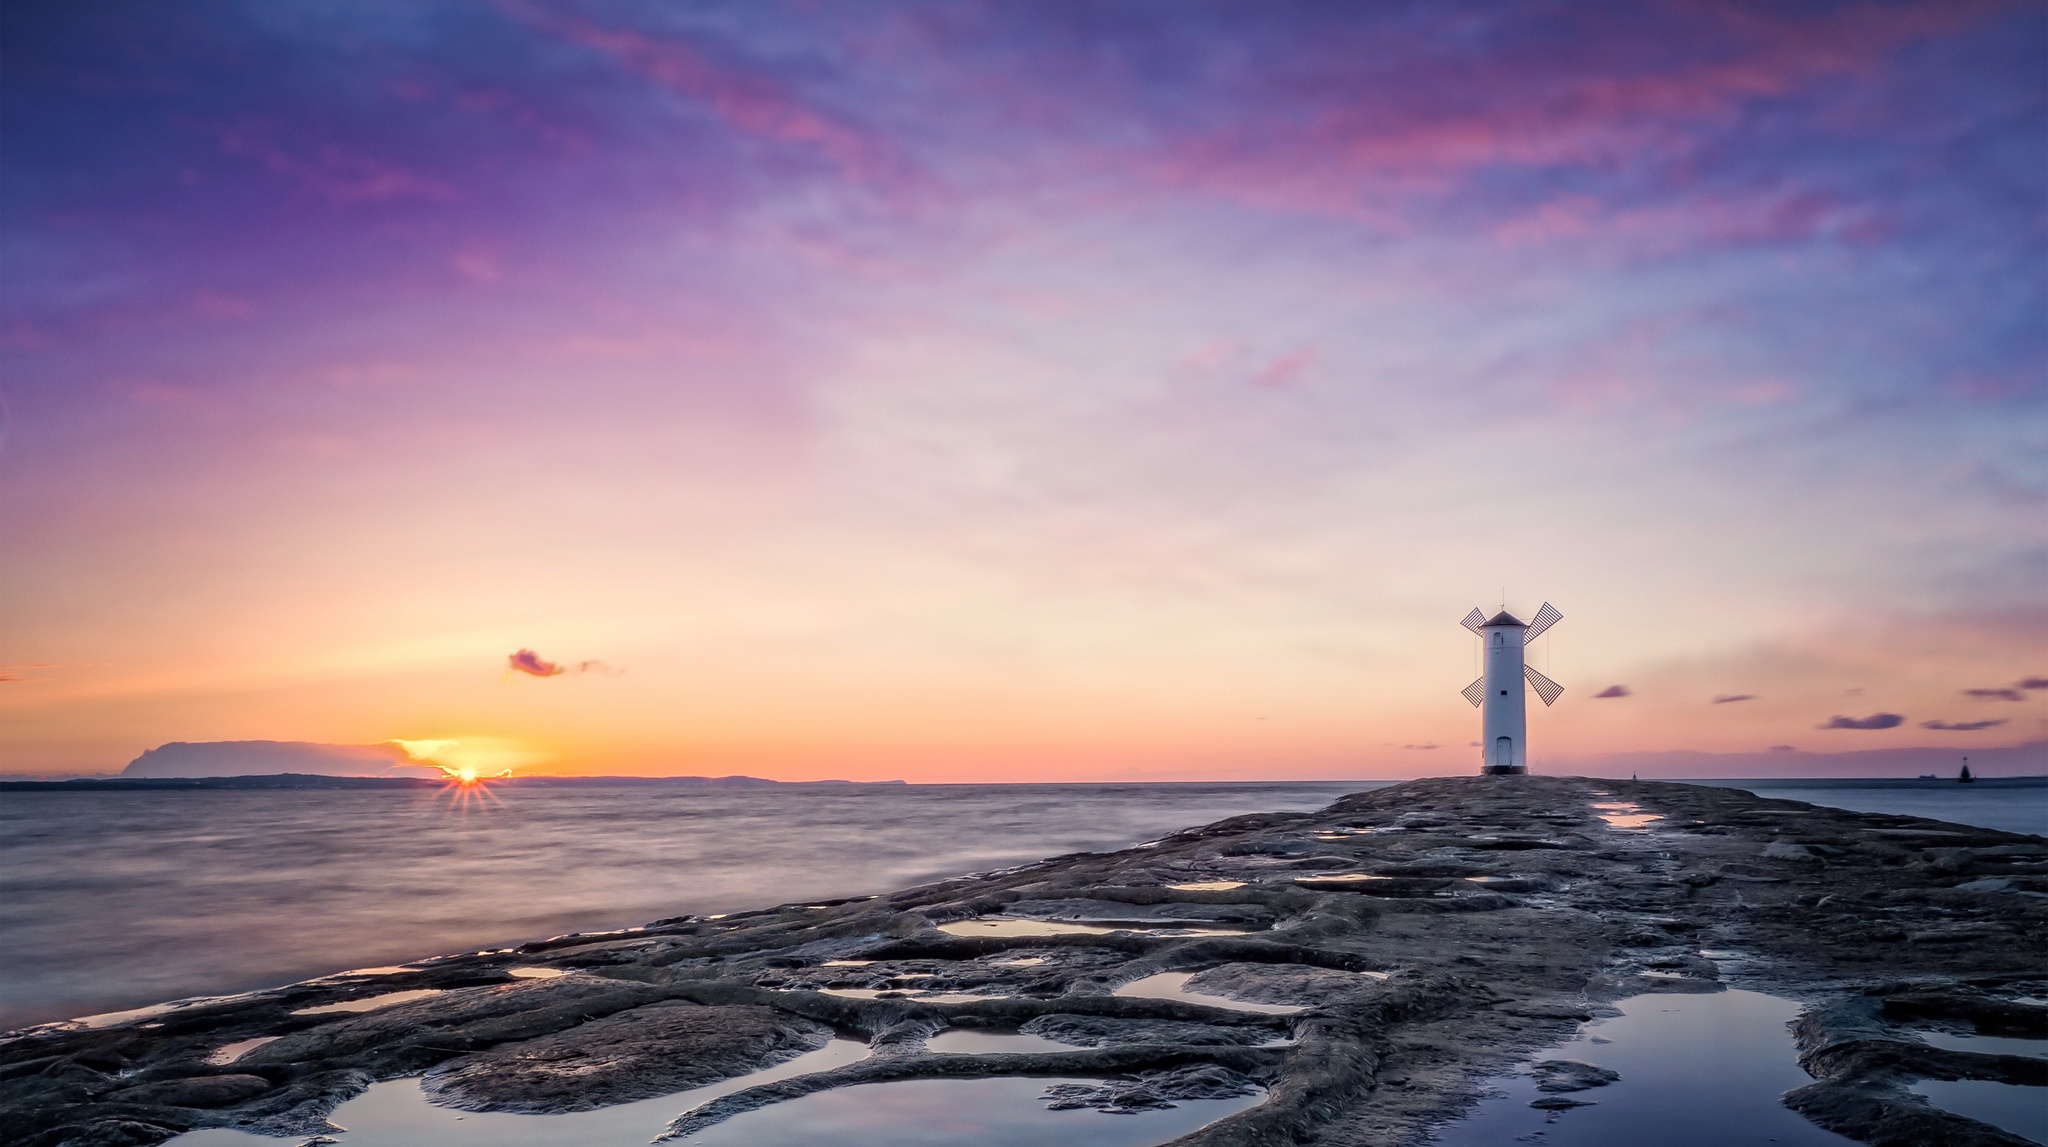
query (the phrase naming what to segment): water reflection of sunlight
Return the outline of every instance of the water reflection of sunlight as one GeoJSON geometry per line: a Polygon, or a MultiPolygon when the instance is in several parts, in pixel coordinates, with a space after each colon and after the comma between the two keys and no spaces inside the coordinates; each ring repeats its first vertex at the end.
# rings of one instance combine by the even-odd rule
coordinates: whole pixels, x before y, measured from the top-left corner
{"type": "Polygon", "coordinates": [[[1598,802],[1591,806],[1597,810],[1607,810],[1600,813],[1601,819],[1614,828],[1633,831],[1643,831],[1653,822],[1664,819],[1663,815],[1642,813],[1640,805],[1631,802],[1598,802]]]}

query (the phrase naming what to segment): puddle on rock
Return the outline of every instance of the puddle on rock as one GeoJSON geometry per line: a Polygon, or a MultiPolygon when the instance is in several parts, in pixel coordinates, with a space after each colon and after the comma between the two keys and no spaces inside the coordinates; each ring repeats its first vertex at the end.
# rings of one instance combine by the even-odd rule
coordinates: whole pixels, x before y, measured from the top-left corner
{"type": "Polygon", "coordinates": [[[1027,966],[1036,966],[1046,964],[1048,960],[1042,957],[1021,957],[992,961],[998,966],[1018,967],[1027,966]]]}
{"type": "Polygon", "coordinates": [[[1039,1036],[1013,1032],[995,1032],[961,1029],[949,1029],[926,1040],[926,1051],[940,1054],[995,1054],[1069,1052],[1082,1049],[1039,1036]]]}
{"type": "Polygon", "coordinates": [[[1186,984],[1196,973],[1184,972],[1162,972],[1120,985],[1111,993],[1117,997],[1166,999],[1237,1011],[1279,1015],[1292,1015],[1307,1010],[1306,1006],[1255,1003],[1222,996],[1187,990],[1186,984]]]}
{"type": "Polygon", "coordinates": [[[148,1019],[191,1008],[245,998],[239,994],[209,997],[196,997],[122,1011],[99,1014],[23,1029],[23,1033],[47,1029],[51,1031],[84,1029],[94,1030],[112,1027],[142,1019],[148,1019]]]}
{"type": "Polygon", "coordinates": [[[856,1085],[817,1093],[741,1114],[676,1142],[688,1147],[899,1147],[1029,1147],[1145,1147],[1165,1143],[1263,1101],[1263,1094],[1229,1099],[1179,1100],[1174,1107],[1115,1114],[1089,1109],[1050,1111],[1042,1095],[1048,1086],[1064,1082],[1093,1083],[1088,1079],[1004,1078],[923,1080],[856,1085]]]}
{"type": "Polygon", "coordinates": [[[1642,812],[1640,806],[1632,802],[1600,802],[1591,806],[1598,810],[1607,810],[1600,813],[1600,818],[1613,828],[1629,831],[1643,831],[1653,822],[1664,819],[1661,814],[1647,814],[1642,812]]]}
{"type": "Polygon", "coordinates": [[[543,980],[558,978],[569,974],[567,970],[543,967],[516,967],[506,969],[508,975],[515,978],[543,980]]]}
{"type": "Polygon", "coordinates": [[[355,1000],[345,1001],[292,1010],[291,1015],[317,1015],[367,1012],[440,994],[444,989],[413,989],[387,993],[355,1000]]]}
{"type": "MultiPolygon", "coordinates": [[[[373,1084],[365,1093],[340,1105],[328,1118],[347,1132],[336,1135],[337,1147],[559,1147],[644,1147],[662,1133],[676,1115],[719,1097],[748,1087],[852,1064],[868,1056],[866,1044],[836,1038],[826,1046],[765,1070],[683,1092],[595,1110],[558,1115],[539,1115],[471,1112],[438,1107],[427,1101],[417,1076],[373,1084]]],[[[193,1131],[168,1141],[166,1147],[289,1147],[305,1137],[282,1139],[227,1129],[193,1131]]]]}
{"type": "MultiPolygon", "coordinates": [[[[1913,1030],[1911,1034],[1929,1045],[1949,1050],[1982,1054],[2025,1056],[2035,1058],[2048,1057],[2048,1039],[1958,1033],[1928,1030],[1913,1030]]],[[[2048,1097],[2044,1097],[2044,1106],[2048,1106],[2048,1097]]]]}
{"type": "Polygon", "coordinates": [[[1909,1085],[1909,1089],[1941,1109],[1992,1125],[2037,1143],[2048,1142],[2048,1089],[1977,1080],[1942,1081],[1920,1080],[1909,1085]]]}
{"type": "Polygon", "coordinates": [[[1190,891],[1227,891],[1244,887],[1246,882],[1233,880],[1216,880],[1170,884],[1165,887],[1171,890],[1190,891]]]}
{"type": "Polygon", "coordinates": [[[206,1062],[217,1066],[231,1064],[257,1047],[270,1043],[281,1037],[270,1036],[243,1040],[230,1043],[216,1049],[208,1055],[206,1062]]]}
{"type": "Polygon", "coordinates": [[[864,967],[875,963],[871,960],[841,959],[839,960],[829,960],[824,962],[819,966],[826,967],[864,967]]]}
{"type": "Polygon", "coordinates": [[[1556,1147],[1725,1147],[1729,1144],[1776,1143],[1784,1147],[1853,1147],[1854,1141],[1824,1130],[1781,1104],[1782,1094],[1813,1081],[1799,1066],[1787,1024],[1799,1015],[1797,1003],[1752,991],[1728,990],[1709,994],[1649,994],[1619,1002],[1620,1015],[1587,1023],[1572,1040],[1532,1054],[1529,1063],[1571,1059],[1618,1071],[1621,1078],[1612,1084],[1556,1094],[1541,1092],[1529,1071],[1492,1081],[1494,1090],[1466,1117],[1439,1130],[1438,1147],[1489,1147],[1520,1142],[1556,1147]],[[1591,1105],[1555,1113],[1529,1107],[1539,1097],[1574,1100],[1591,1105]]]}

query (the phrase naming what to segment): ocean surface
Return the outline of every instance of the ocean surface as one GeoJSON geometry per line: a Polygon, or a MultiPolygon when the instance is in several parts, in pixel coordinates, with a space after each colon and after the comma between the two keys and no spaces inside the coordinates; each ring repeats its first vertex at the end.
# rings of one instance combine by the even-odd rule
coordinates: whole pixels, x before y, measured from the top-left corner
{"type": "Polygon", "coordinates": [[[1321,808],[1341,796],[1391,782],[1228,784],[688,787],[644,786],[469,790],[465,801],[436,790],[310,791],[0,792],[0,1030],[185,998],[279,985],[351,968],[384,965],[567,933],[630,926],[685,913],[712,913],[881,891],[1073,852],[1116,850],[1180,829],[1243,813],[1321,808]]]}
{"type": "MultiPolygon", "coordinates": [[[[1340,796],[1389,782],[1089,785],[505,788],[457,800],[435,791],[8,792],[0,795],[0,1030],[195,996],[258,989],[357,967],[384,965],[571,932],[629,926],[683,913],[709,913],[873,892],[1075,852],[1112,850],[1238,813],[1320,808],[1340,796]]],[[[2048,836],[2048,787],[1737,783],[1768,795],[1867,811],[1897,812],[2048,836]]]]}

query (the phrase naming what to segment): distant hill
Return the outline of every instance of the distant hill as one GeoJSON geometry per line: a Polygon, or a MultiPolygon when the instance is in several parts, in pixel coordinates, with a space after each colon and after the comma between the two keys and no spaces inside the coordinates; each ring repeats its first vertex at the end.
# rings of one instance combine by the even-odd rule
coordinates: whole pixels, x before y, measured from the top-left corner
{"type": "Polygon", "coordinates": [[[356,745],[269,741],[226,741],[222,742],[171,742],[140,754],[117,775],[123,779],[201,778],[291,774],[305,776],[356,777],[404,777],[437,780],[443,776],[441,769],[416,763],[394,744],[356,745]]]}

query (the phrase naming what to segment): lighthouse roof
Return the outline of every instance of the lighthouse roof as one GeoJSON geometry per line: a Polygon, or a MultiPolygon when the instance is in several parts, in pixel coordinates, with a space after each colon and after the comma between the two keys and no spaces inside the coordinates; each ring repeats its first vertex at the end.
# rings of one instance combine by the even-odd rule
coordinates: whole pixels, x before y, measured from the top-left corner
{"type": "Polygon", "coordinates": [[[1501,626],[1527,627],[1527,625],[1504,610],[1482,624],[1482,628],[1501,626]]]}

